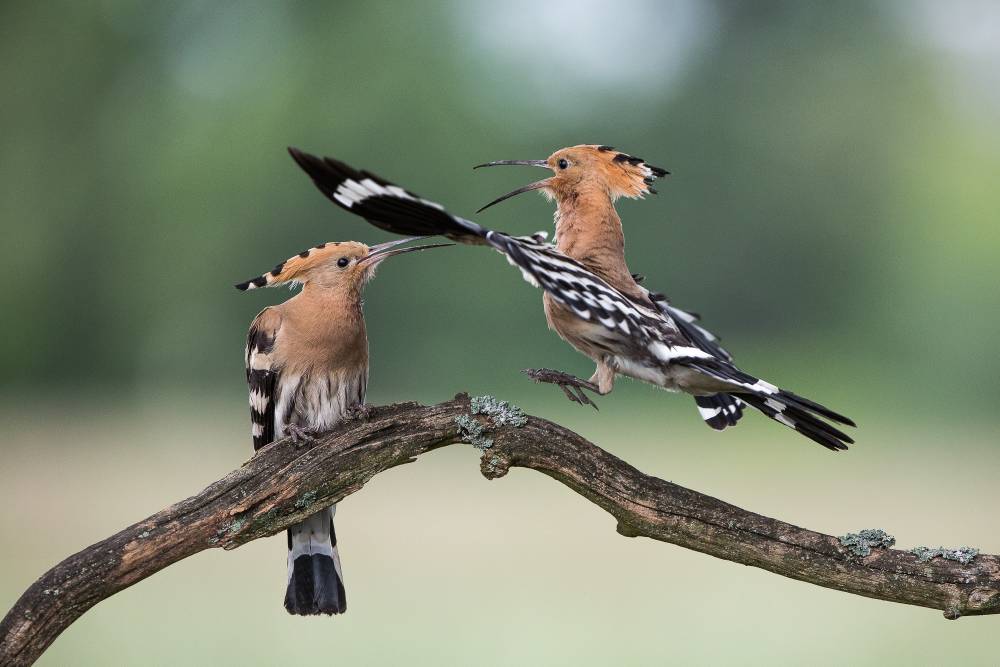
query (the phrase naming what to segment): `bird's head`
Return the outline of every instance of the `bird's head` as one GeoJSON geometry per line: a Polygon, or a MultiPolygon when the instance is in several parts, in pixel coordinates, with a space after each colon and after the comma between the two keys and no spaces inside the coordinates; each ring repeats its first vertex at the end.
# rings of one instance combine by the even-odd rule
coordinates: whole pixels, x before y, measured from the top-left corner
{"type": "Polygon", "coordinates": [[[498,198],[481,208],[478,212],[516,195],[533,190],[539,190],[560,202],[578,196],[584,192],[596,192],[606,195],[612,202],[620,197],[640,198],[647,194],[656,192],[651,186],[655,179],[670,173],[662,168],[649,165],[641,158],[635,157],[603,145],[579,145],[558,150],[544,160],[500,160],[478,165],[474,168],[505,165],[517,165],[541,167],[552,171],[553,175],[517,189],[498,198]]]}
{"type": "Polygon", "coordinates": [[[277,265],[269,272],[234,286],[241,291],[285,284],[312,284],[325,289],[342,290],[359,289],[373,277],[379,264],[389,257],[414,251],[450,245],[446,243],[396,248],[401,245],[420,237],[412,237],[371,246],[354,241],[325,243],[302,252],[277,265]]]}

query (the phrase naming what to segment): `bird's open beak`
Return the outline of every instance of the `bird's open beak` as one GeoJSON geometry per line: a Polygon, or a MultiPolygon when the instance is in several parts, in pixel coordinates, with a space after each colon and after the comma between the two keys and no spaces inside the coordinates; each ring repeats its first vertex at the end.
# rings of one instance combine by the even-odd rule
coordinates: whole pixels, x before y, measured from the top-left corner
{"type": "Polygon", "coordinates": [[[371,246],[368,254],[357,263],[368,266],[373,268],[390,256],[426,249],[455,245],[451,243],[445,243],[431,244],[394,249],[398,246],[424,237],[409,237],[403,239],[384,243],[371,246]]]}
{"type": "MultiPolygon", "coordinates": [[[[525,192],[546,188],[550,185],[551,178],[547,178],[524,186],[506,194],[492,201],[481,208],[476,212],[479,213],[492,206],[500,202],[525,192]]],[[[473,169],[484,167],[507,165],[532,166],[551,169],[546,160],[499,160],[477,165],[473,169]]]]}

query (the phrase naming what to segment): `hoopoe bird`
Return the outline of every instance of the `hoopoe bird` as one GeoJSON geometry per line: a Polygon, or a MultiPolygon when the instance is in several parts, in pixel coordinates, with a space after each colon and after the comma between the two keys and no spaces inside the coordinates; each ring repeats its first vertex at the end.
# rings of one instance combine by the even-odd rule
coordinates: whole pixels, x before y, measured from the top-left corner
{"type": "MultiPolygon", "coordinates": [[[[640,302],[654,302],[696,346],[718,358],[733,362],[731,354],[720,345],[718,337],[697,323],[699,316],[673,306],[662,293],[654,293],[640,286],[643,277],[629,270],[625,256],[623,227],[613,203],[621,197],[642,199],[646,194],[658,194],[652,186],[656,180],[671,173],[665,169],[647,164],[644,159],[618,151],[612,146],[580,145],[560,150],[545,160],[499,160],[477,165],[473,168],[508,165],[550,168],[550,161],[559,177],[531,183],[499,197],[480,208],[478,213],[519,194],[537,190],[556,201],[555,226],[555,246],[559,251],[576,260],[620,291],[640,302]]],[[[694,396],[700,415],[710,427],[720,431],[734,424],[742,417],[742,401],[727,393],[694,396]]],[[[561,386],[571,400],[596,407],[580,389],[585,388],[604,393],[599,385],[601,365],[598,361],[598,372],[588,381],[545,369],[530,369],[525,372],[537,380],[552,382],[561,386]]],[[[572,345],[572,321],[565,327],[567,311],[546,294],[543,298],[548,324],[572,345]]]]}
{"type": "Polygon", "coordinates": [[[590,382],[546,368],[531,373],[536,380],[558,384],[572,401],[587,403],[582,387],[604,396],[612,391],[616,375],[624,375],[668,390],[693,394],[703,420],[718,431],[738,423],[744,404],[829,449],[844,450],[854,439],[829,422],[855,427],[854,421],[820,404],[740,370],[713,334],[696,324],[696,317],[670,305],[664,296],[642,288],[626,266],[621,225],[613,204],[619,197],[641,197],[650,192],[653,181],[667,172],[607,146],[584,145],[558,150],[545,160],[489,162],[544,167],[554,175],[523,187],[493,201],[488,206],[521,193],[538,190],[558,202],[556,245],[547,242],[545,232],[521,238],[490,230],[365,171],[359,171],[333,158],[321,158],[290,148],[290,153],[324,195],[340,207],[389,232],[410,235],[442,235],[461,243],[491,246],[519,269],[527,282],[542,289],[547,323],[567,342],[597,364],[590,382]]]}
{"type": "MultiPolygon", "coordinates": [[[[287,284],[302,286],[301,291],[283,303],[265,308],[253,319],[246,342],[245,355],[254,451],[287,434],[303,440],[309,433],[330,428],[364,404],[369,373],[367,337],[361,297],[363,286],[374,276],[377,266],[390,256],[449,244],[437,244],[396,248],[411,238],[370,246],[357,242],[327,243],[308,249],[274,267],[271,271],[235,286],[241,291],[287,284]]],[[[284,606],[291,615],[339,614],[346,610],[346,596],[333,519],[337,510],[335,504],[310,516],[287,530],[287,585],[284,606]]]]}

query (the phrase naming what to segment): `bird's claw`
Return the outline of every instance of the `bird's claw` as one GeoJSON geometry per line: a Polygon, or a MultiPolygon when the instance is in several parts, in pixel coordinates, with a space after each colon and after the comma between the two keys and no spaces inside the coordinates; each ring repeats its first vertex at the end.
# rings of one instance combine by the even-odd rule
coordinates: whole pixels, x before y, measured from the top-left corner
{"type": "Polygon", "coordinates": [[[285,431],[286,435],[290,436],[294,444],[297,448],[302,447],[307,445],[311,446],[317,444],[316,431],[292,424],[286,426],[285,431]]]}
{"type": "Polygon", "coordinates": [[[570,401],[583,405],[589,405],[597,411],[598,407],[589,396],[584,393],[583,388],[600,394],[599,387],[593,383],[564,372],[547,369],[526,369],[522,371],[530,378],[536,382],[554,384],[560,387],[570,401]]]}
{"type": "Polygon", "coordinates": [[[347,419],[355,421],[368,421],[373,415],[375,410],[373,406],[366,404],[356,404],[348,410],[347,419]]]}

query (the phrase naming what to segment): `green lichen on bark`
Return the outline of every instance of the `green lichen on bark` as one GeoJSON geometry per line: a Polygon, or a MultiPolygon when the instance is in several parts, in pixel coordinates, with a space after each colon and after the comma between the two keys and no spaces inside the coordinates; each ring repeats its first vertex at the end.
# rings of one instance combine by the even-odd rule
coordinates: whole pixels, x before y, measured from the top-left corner
{"type": "Polygon", "coordinates": [[[953,549],[948,549],[943,547],[931,548],[924,546],[918,546],[909,550],[921,562],[926,562],[938,557],[948,560],[956,561],[964,565],[970,563],[979,553],[979,549],[966,546],[953,549]]]}
{"type": "Polygon", "coordinates": [[[471,444],[484,451],[492,447],[494,443],[493,439],[488,435],[492,428],[511,426],[516,428],[524,426],[527,422],[527,417],[520,408],[490,395],[472,397],[470,401],[470,415],[460,415],[454,419],[464,438],[471,444]],[[488,417],[490,425],[485,425],[472,415],[482,415],[488,417]]]}
{"type": "Polygon", "coordinates": [[[308,491],[295,501],[295,507],[298,509],[304,509],[309,507],[316,501],[317,493],[314,491],[308,491]]]}
{"type": "Polygon", "coordinates": [[[527,422],[527,417],[522,410],[506,401],[499,400],[490,395],[473,397],[470,401],[471,414],[482,414],[489,417],[495,426],[499,427],[508,425],[516,427],[524,426],[527,422]]]}
{"type": "Polygon", "coordinates": [[[493,440],[486,435],[488,429],[472,416],[468,415],[460,415],[455,418],[455,422],[459,427],[463,436],[469,443],[478,448],[484,450],[491,448],[493,445],[493,440]]]}
{"type": "Polygon", "coordinates": [[[877,548],[891,548],[895,543],[895,538],[884,531],[880,529],[865,529],[855,533],[850,533],[839,538],[840,544],[846,548],[854,556],[861,557],[865,557],[871,554],[872,549],[877,548]]]}

